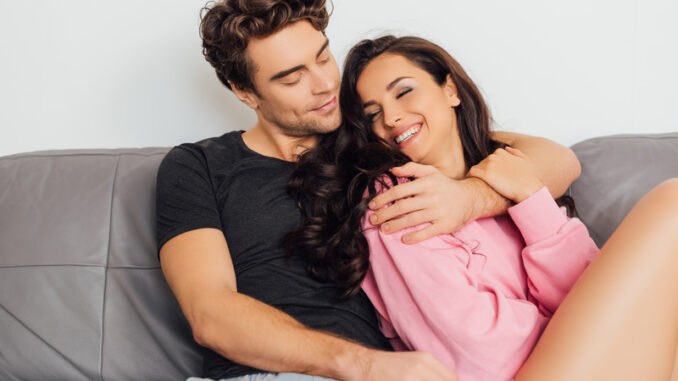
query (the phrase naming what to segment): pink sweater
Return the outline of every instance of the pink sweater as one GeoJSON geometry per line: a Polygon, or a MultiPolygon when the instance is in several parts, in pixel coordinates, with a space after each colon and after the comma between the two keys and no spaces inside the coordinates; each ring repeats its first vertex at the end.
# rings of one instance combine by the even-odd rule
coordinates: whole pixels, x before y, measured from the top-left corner
{"type": "Polygon", "coordinates": [[[510,208],[507,215],[476,220],[454,234],[440,235],[414,245],[404,245],[400,239],[406,232],[416,230],[423,226],[385,235],[369,224],[368,219],[373,212],[369,210],[363,220],[364,233],[370,248],[370,268],[361,286],[376,309],[381,329],[396,350],[419,350],[429,352],[456,372],[461,381],[482,380],[511,380],[527,358],[548,321],[582,272],[599,251],[579,219],[568,219],[545,187],[525,200],[510,208]]]}

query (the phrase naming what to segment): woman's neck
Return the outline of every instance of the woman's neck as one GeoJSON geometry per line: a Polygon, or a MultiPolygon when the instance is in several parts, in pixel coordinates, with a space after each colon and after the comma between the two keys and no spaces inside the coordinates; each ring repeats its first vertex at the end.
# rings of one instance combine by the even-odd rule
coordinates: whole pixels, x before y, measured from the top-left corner
{"type": "Polygon", "coordinates": [[[462,179],[466,176],[467,170],[462,143],[457,132],[454,130],[446,144],[439,144],[434,154],[435,156],[426,161],[435,167],[442,173],[448,177],[454,179],[462,179]]]}

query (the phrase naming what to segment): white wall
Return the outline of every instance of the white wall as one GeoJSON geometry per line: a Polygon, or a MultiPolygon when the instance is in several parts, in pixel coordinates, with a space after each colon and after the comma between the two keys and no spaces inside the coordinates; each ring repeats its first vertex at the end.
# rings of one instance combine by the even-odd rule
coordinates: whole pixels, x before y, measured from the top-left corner
{"type": "MultiPolygon", "coordinates": [[[[678,131],[678,22],[678,3],[674,0],[603,0],[537,1],[334,0],[334,12],[327,32],[335,55],[341,63],[348,49],[360,39],[385,33],[416,34],[433,40],[449,50],[469,72],[485,94],[496,120],[502,129],[544,136],[567,145],[589,137],[617,133],[678,131]]],[[[121,147],[169,146],[220,134],[232,129],[247,129],[254,121],[253,114],[219,83],[210,66],[202,58],[197,28],[202,0],[117,0],[15,1],[0,1],[0,155],[43,149],[121,147]]]]}

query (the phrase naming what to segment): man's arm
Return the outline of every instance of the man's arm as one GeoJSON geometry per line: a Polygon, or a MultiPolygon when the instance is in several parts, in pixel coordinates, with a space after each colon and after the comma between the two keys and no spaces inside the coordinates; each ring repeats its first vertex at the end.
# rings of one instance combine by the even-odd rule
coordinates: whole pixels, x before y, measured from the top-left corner
{"type": "Polygon", "coordinates": [[[245,295],[238,293],[235,275],[227,244],[221,231],[217,229],[207,228],[194,230],[176,236],[163,245],[160,252],[162,270],[190,325],[197,343],[209,348],[238,363],[274,372],[289,372],[309,374],[344,380],[401,379],[409,374],[413,380],[456,380],[454,374],[429,354],[420,352],[396,353],[373,350],[331,334],[309,329],[285,313],[245,295]]]}
{"type": "MultiPolygon", "coordinates": [[[[381,226],[382,231],[390,233],[427,222],[431,225],[402,237],[405,243],[415,243],[438,234],[454,232],[475,219],[498,215],[506,212],[511,203],[480,179],[472,177],[460,180],[449,179],[433,167],[414,163],[410,163],[392,170],[395,175],[405,177],[415,177],[414,181],[399,185],[377,196],[370,204],[370,208],[376,210],[392,202],[406,197],[410,198],[391,205],[374,213],[372,223],[381,226]]],[[[492,138],[522,151],[533,166],[540,181],[545,184],[554,198],[562,196],[569,186],[579,176],[581,169],[579,162],[571,150],[548,139],[507,132],[492,132],[492,138]]],[[[492,170],[490,161],[483,161],[479,165],[488,171],[492,170]]]]}
{"type": "Polygon", "coordinates": [[[519,150],[527,157],[536,172],[537,176],[542,183],[546,185],[554,199],[562,196],[573,182],[580,176],[581,170],[581,166],[576,156],[573,151],[566,147],[544,138],[515,133],[497,131],[492,133],[492,138],[519,150]]]}

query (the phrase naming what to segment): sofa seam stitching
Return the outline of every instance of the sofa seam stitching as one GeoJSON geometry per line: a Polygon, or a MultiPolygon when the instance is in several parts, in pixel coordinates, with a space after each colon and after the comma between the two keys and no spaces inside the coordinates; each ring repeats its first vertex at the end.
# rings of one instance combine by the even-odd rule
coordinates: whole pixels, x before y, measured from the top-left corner
{"type": "Polygon", "coordinates": [[[113,210],[115,186],[117,181],[117,175],[120,161],[120,157],[118,155],[114,171],[113,180],[111,191],[109,225],[109,229],[106,259],[104,267],[104,280],[103,291],[102,306],[101,329],[101,341],[99,358],[99,378],[103,381],[103,360],[105,324],[106,299],[107,283],[108,267],[111,250],[111,239],[114,208],[113,210]]]}
{"type": "Polygon", "coordinates": [[[1,160],[15,160],[29,158],[48,158],[71,157],[99,156],[106,157],[116,157],[118,158],[122,156],[142,156],[147,157],[167,154],[167,152],[148,152],[150,153],[132,152],[108,153],[103,152],[81,153],[65,153],[35,154],[28,153],[26,154],[20,154],[22,153],[0,157],[1,160]]]}
{"type": "Polygon", "coordinates": [[[32,329],[25,323],[10,311],[4,305],[0,304],[0,310],[2,310],[19,324],[38,340],[54,352],[57,356],[61,358],[74,368],[77,371],[86,376],[87,375],[87,371],[81,368],[73,361],[68,357],[59,351],[55,346],[51,344],[45,339],[40,336],[37,332],[32,329]]]}
{"type": "Polygon", "coordinates": [[[160,270],[162,266],[131,266],[121,265],[115,266],[97,265],[75,264],[32,264],[28,265],[4,265],[0,266],[0,270],[3,269],[26,268],[51,267],[76,267],[95,268],[118,269],[143,270],[160,270]]]}
{"type": "Polygon", "coordinates": [[[46,267],[83,267],[102,268],[106,266],[98,264],[71,264],[65,263],[67,264],[37,264],[15,265],[0,265],[0,269],[17,268],[25,268],[46,267]]]}

